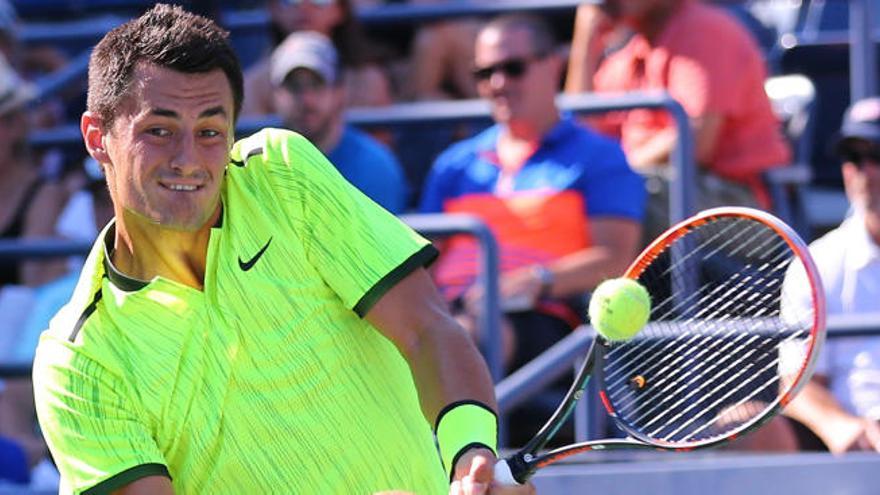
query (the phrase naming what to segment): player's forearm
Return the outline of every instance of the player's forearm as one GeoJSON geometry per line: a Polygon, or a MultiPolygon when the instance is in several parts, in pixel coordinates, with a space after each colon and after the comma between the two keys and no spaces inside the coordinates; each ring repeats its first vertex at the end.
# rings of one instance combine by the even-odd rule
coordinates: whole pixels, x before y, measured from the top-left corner
{"type": "Polygon", "coordinates": [[[419,394],[421,406],[426,418],[433,424],[441,410],[450,403],[466,400],[478,401],[497,411],[492,381],[485,362],[471,339],[457,324],[451,317],[438,322],[434,330],[425,332],[407,356],[419,394]]]}
{"type": "Polygon", "coordinates": [[[447,306],[424,269],[419,269],[406,277],[388,291],[366,315],[366,319],[385,336],[392,341],[409,364],[417,389],[421,406],[426,418],[433,423],[438,413],[447,405],[458,400],[476,400],[495,409],[494,392],[489,374],[484,361],[466,333],[448,312],[447,306]]]}

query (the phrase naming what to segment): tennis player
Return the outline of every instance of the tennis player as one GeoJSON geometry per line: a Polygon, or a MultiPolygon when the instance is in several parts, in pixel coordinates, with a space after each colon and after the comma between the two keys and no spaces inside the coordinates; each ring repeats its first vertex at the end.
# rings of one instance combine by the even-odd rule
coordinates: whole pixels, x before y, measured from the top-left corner
{"type": "Polygon", "coordinates": [[[307,140],[289,131],[265,130],[232,145],[234,124],[242,102],[242,74],[225,32],[210,21],[177,8],[159,4],[142,16],[109,32],[94,49],[89,67],[88,109],[80,122],[86,149],[104,168],[116,215],[94,244],[71,301],[58,313],[41,339],[33,368],[39,421],[61,474],[61,493],[193,494],[254,493],[368,493],[397,489],[417,493],[532,493],[533,487],[498,487],[491,484],[497,424],[491,380],[478,353],[449,315],[423,267],[436,256],[430,244],[348,184],[307,140]]]}

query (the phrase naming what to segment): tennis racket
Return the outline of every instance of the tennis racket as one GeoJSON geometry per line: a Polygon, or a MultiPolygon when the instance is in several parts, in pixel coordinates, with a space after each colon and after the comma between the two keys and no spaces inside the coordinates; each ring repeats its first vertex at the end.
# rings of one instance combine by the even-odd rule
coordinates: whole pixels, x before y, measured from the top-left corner
{"type": "Polygon", "coordinates": [[[598,335],[564,400],[534,438],[517,453],[495,464],[495,479],[504,484],[525,483],[538,469],[585,451],[627,449],[658,449],[685,451],[723,445],[762,425],[783,409],[809,379],[825,334],[824,294],[819,276],[804,242],[784,222],[762,211],[745,208],[725,207],[704,211],[671,227],[651,244],[633,262],[623,276],[638,280],[648,291],[653,304],[648,324],[632,340],[611,343],[598,335]],[[606,411],[629,437],[621,439],[590,440],[542,452],[543,448],[572,413],[591,374],[598,381],[599,397],[606,411]],[[787,280],[809,295],[807,302],[795,301],[782,283],[787,280]]]}

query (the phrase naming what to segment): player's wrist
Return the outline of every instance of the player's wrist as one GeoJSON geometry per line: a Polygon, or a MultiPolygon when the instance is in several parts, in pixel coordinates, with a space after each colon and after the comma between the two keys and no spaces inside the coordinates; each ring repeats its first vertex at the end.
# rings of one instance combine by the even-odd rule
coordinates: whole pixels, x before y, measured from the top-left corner
{"type": "Polygon", "coordinates": [[[451,480],[453,475],[456,464],[465,453],[476,448],[486,448],[497,456],[497,439],[498,421],[496,413],[486,404],[473,400],[464,400],[451,403],[443,408],[437,417],[435,432],[443,466],[451,480]]]}

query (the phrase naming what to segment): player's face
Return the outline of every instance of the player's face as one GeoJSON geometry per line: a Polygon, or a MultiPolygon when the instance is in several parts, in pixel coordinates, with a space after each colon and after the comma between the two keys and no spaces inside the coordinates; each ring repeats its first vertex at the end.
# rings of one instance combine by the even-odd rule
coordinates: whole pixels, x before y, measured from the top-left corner
{"type": "Polygon", "coordinates": [[[133,83],[111,128],[103,133],[103,144],[106,154],[105,172],[117,215],[124,213],[176,230],[194,231],[203,226],[219,206],[221,186],[233,138],[233,99],[231,87],[225,75],[220,69],[198,74],[187,74],[149,64],[139,64],[134,71],[133,83]]]}
{"type": "Polygon", "coordinates": [[[338,0],[275,0],[269,3],[269,13],[274,23],[278,25],[285,34],[289,34],[295,31],[303,30],[316,31],[330,36],[335,27],[342,23],[344,15],[343,9],[338,0]]]}
{"type": "Polygon", "coordinates": [[[524,29],[503,30],[491,29],[482,32],[478,37],[475,48],[475,75],[479,94],[490,102],[494,119],[499,123],[510,124],[519,121],[531,121],[539,118],[548,111],[555,111],[553,100],[558,89],[558,70],[556,57],[535,53],[530,32],[524,29]]]}
{"type": "Polygon", "coordinates": [[[274,94],[276,109],[287,127],[300,133],[316,144],[320,144],[323,140],[333,129],[336,124],[341,121],[341,115],[343,103],[342,89],[333,85],[329,85],[316,73],[308,69],[299,68],[292,71],[285,80],[282,86],[275,89],[274,94]]]}

